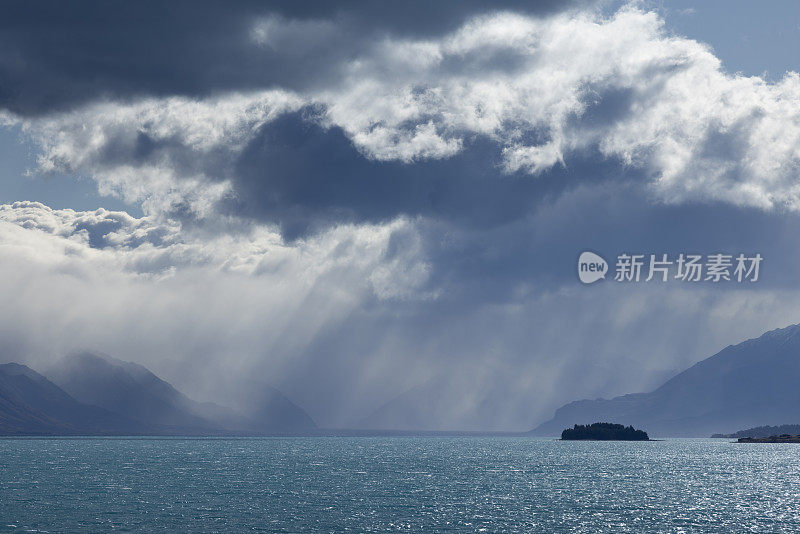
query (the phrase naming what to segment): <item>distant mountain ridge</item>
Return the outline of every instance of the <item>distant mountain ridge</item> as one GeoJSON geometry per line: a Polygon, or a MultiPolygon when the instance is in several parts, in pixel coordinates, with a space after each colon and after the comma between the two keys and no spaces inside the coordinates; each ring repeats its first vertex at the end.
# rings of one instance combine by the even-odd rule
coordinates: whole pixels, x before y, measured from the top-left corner
{"type": "Polygon", "coordinates": [[[582,400],[569,403],[556,410],[554,417],[530,432],[536,435],[559,435],[562,429],[576,424],[585,424],[600,420],[630,425],[646,430],[650,435],[706,437],[715,433],[731,432],[738,428],[780,424],[788,420],[797,420],[800,413],[800,325],[793,325],[788,327],[770,331],[757,338],[731,346],[683,371],[652,392],[631,394],[610,399],[582,400]]]}
{"type": "Polygon", "coordinates": [[[273,388],[249,382],[245,389],[253,400],[249,404],[241,399],[239,405],[247,408],[245,416],[230,407],[194,401],[141,365],[123,361],[99,353],[83,352],[68,355],[48,371],[48,378],[26,366],[15,363],[0,365],[0,435],[40,434],[49,435],[73,434],[132,435],[253,435],[310,431],[316,429],[314,422],[305,412],[273,388]]]}
{"type": "Polygon", "coordinates": [[[765,438],[773,436],[788,435],[800,435],[800,424],[787,424],[775,426],[761,426],[738,431],[730,434],[713,434],[711,438],[743,438],[747,437],[760,438],[765,438]]]}

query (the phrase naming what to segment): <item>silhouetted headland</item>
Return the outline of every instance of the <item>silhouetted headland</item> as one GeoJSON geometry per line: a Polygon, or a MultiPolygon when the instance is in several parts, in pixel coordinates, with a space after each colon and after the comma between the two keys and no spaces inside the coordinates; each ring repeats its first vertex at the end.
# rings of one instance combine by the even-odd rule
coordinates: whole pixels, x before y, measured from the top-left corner
{"type": "Polygon", "coordinates": [[[784,434],[782,435],[775,435],[768,437],[744,437],[738,439],[738,443],[800,443],[800,435],[792,435],[784,434]]]}

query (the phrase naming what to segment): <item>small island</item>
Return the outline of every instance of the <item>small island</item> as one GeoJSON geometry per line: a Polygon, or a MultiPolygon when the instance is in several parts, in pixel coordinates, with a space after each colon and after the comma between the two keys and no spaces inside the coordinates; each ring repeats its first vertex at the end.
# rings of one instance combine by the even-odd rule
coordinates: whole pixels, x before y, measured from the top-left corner
{"type": "Polygon", "coordinates": [[[783,434],[781,435],[775,435],[767,437],[742,437],[737,440],[738,443],[800,443],[800,435],[795,435],[783,434]]]}
{"type": "Polygon", "coordinates": [[[573,428],[563,430],[561,436],[561,440],[611,440],[634,441],[649,441],[649,436],[645,431],[636,429],[632,426],[625,426],[621,424],[607,423],[601,423],[600,422],[587,425],[583,425],[575,424],[573,428]]]}

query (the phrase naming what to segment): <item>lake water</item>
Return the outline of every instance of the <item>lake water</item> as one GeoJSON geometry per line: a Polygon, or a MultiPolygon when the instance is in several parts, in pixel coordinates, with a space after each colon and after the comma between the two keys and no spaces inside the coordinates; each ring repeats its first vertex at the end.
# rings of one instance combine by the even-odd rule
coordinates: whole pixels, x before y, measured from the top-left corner
{"type": "Polygon", "coordinates": [[[0,531],[100,532],[114,530],[156,532],[305,532],[310,531],[541,532],[751,531],[755,532],[800,531],[800,444],[736,444],[726,440],[668,440],[656,442],[562,442],[553,440],[501,437],[471,438],[409,437],[213,439],[0,439],[0,531]]]}

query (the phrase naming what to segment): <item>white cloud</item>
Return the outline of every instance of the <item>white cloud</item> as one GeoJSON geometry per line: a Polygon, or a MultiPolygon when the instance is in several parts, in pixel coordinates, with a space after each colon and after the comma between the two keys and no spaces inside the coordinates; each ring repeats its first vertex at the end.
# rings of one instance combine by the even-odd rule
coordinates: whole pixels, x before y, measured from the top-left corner
{"type": "MultiPolygon", "coordinates": [[[[797,175],[800,153],[800,76],[790,72],[778,83],[726,73],[707,45],[668,34],[656,13],[625,7],[607,20],[594,12],[570,12],[541,19],[506,13],[474,18],[452,34],[423,40],[382,37],[342,63],[322,89],[223,95],[200,101],[177,97],[128,103],[100,103],[67,113],[22,121],[26,131],[41,144],[40,169],[63,169],[95,177],[102,193],[114,193],[143,204],[149,213],[159,213],[182,205],[202,216],[213,214],[215,203],[230,194],[235,158],[260,127],[284,112],[309,104],[323,104],[325,124],[342,128],[367,158],[408,161],[431,158],[447,158],[464,149],[464,140],[479,134],[495,139],[502,147],[506,171],[523,170],[536,175],[556,165],[568,165],[573,152],[588,149],[646,170],[656,196],[664,201],[715,200],[762,208],[800,209],[797,175]]],[[[252,37],[258,46],[271,46],[280,54],[298,22],[265,19],[254,23],[252,37]]],[[[338,30],[330,22],[311,22],[313,33],[333,38],[338,30]]]]}
{"type": "Polygon", "coordinates": [[[457,147],[467,135],[480,134],[497,139],[504,148],[506,171],[524,170],[536,174],[557,165],[569,165],[569,156],[586,148],[646,170],[657,196],[666,201],[715,200],[753,207],[800,209],[797,174],[800,167],[800,76],[791,72],[774,85],[759,78],[727,74],[706,44],[668,35],[657,15],[627,7],[607,20],[593,14],[564,14],[541,20],[503,13],[474,19],[454,34],[433,42],[393,41],[380,44],[367,59],[353,60],[349,74],[338,87],[320,97],[328,104],[331,123],[341,125],[365,153],[373,157],[412,160],[419,157],[448,157],[453,150],[420,150],[408,138],[421,123],[434,127],[441,147],[457,147]]]}
{"type": "Polygon", "coordinates": [[[100,194],[119,196],[131,203],[142,203],[146,212],[153,214],[168,212],[177,205],[184,205],[200,216],[211,215],[214,204],[231,193],[229,161],[238,154],[259,128],[283,112],[295,109],[303,103],[300,99],[284,91],[267,91],[247,94],[232,94],[200,101],[182,97],[143,100],[130,104],[107,102],[95,103],[83,108],[30,120],[22,120],[7,116],[5,124],[20,124],[24,132],[42,148],[37,161],[40,172],[61,171],[88,175],[96,180],[100,194]]]}
{"type": "Polygon", "coordinates": [[[38,202],[17,202],[0,206],[0,252],[8,258],[23,259],[47,269],[54,268],[77,273],[127,273],[136,278],[140,277],[162,279],[173,275],[179,269],[201,268],[210,273],[229,273],[262,279],[258,283],[294,280],[312,287],[322,280],[345,286],[361,299],[374,296],[380,299],[409,298],[426,283],[428,268],[413,221],[401,219],[382,225],[340,225],[318,235],[290,245],[283,242],[279,234],[260,225],[234,233],[207,234],[194,230],[183,231],[179,222],[151,217],[135,218],[126,213],[100,209],[90,212],[52,209],[38,202]],[[402,238],[405,246],[388,254],[390,240],[402,238]]]}

